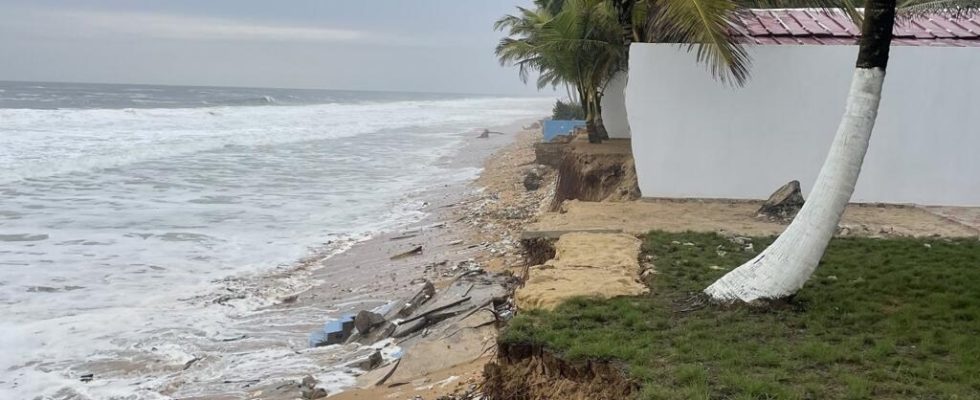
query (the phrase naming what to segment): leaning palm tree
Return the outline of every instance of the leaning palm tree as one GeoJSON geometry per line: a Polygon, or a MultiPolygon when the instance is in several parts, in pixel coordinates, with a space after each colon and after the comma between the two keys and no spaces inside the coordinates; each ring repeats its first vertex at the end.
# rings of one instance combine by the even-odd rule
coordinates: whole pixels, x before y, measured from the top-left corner
{"type": "MultiPolygon", "coordinates": [[[[726,302],[740,301],[747,302],[763,299],[777,299],[793,295],[803,286],[816,269],[850,199],[858,179],[874,126],[881,97],[897,9],[896,0],[866,0],[858,56],[844,114],[826,159],[813,187],[810,198],[786,230],[765,250],[751,260],[727,274],[705,289],[705,293],[715,300],[726,302]]],[[[935,11],[957,14],[970,14],[976,11],[980,1],[972,0],[936,0],[932,1],[914,1],[903,3],[904,9],[913,14],[935,11]]]]}

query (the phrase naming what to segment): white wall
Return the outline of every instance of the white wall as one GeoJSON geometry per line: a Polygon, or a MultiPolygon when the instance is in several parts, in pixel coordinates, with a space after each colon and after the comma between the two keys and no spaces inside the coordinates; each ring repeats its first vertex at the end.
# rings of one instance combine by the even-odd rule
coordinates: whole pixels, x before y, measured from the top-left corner
{"type": "MultiPolygon", "coordinates": [[[[753,61],[751,82],[738,90],[713,80],[704,66],[696,63],[693,55],[671,44],[634,44],[630,52],[630,74],[626,102],[640,187],[646,197],[765,198],[786,181],[800,179],[806,196],[814,181],[834,135],[843,110],[857,51],[856,46],[759,46],[749,48],[753,61]]],[[[980,48],[895,47],[892,51],[878,120],[853,201],[980,206],[980,74],[980,48]]]]}
{"type": "Polygon", "coordinates": [[[606,85],[601,102],[603,121],[610,138],[631,138],[631,132],[626,109],[624,92],[626,88],[628,80],[628,74],[625,72],[617,72],[606,85]]]}

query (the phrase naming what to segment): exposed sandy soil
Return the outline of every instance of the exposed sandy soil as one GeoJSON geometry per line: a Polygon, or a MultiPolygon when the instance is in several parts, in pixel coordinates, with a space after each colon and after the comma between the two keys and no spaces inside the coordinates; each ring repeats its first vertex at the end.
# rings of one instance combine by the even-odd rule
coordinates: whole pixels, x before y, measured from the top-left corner
{"type": "Polygon", "coordinates": [[[543,265],[531,267],[525,285],[516,292],[515,296],[518,309],[552,309],[569,297],[584,296],[605,298],[646,293],[649,289],[639,281],[640,267],[638,261],[642,241],[631,235],[620,233],[569,233],[561,236],[555,245],[556,256],[543,265]]]}
{"type": "MultiPolygon", "coordinates": [[[[754,201],[642,199],[637,201],[620,203],[595,203],[572,201],[564,203],[560,211],[541,215],[538,222],[530,224],[524,237],[557,237],[562,233],[574,231],[617,232],[640,235],[652,230],[662,230],[671,232],[698,231],[720,232],[732,234],[762,236],[779,234],[787,225],[756,217],[756,212],[762,202],[754,201]]],[[[908,206],[850,205],[844,215],[839,234],[846,235],[875,236],[915,236],[978,237],[976,229],[932,213],[924,209],[908,206]]]]}
{"type": "Polygon", "coordinates": [[[923,208],[932,213],[970,227],[980,233],[980,207],[951,207],[929,206],[923,208]]]}
{"type": "Polygon", "coordinates": [[[558,168],[558,179],[556,183],[556,192],[549,211],[558,209],[562,202],[573,199],[592,202],[607,201],[628,201],[640,198],[640,195],[630,140],[622,139],[607,140],[600,144],[589,143],[585,134],[574,135],[564,150],[564,154],[558,168]]]}
{"type": "Polygon", "coordinates": [[[351,400],[356,399],[371,400],[392,399],[399,400],[412,399],[416,396],[429,400],[455,393],[473,390],[482,380],[484,365],[493,360],[496,355],[489,354],[476,360],[450,368],[431,373],[415,382],[394,387],[376,387],[346,391],[330,397],[331,400],[351,400]]]}

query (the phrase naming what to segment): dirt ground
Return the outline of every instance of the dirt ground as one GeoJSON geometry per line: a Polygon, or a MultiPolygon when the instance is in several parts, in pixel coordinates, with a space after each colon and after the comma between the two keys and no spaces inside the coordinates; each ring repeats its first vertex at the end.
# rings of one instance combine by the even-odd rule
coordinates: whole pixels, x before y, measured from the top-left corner
{"type": "Polygon", "coordinates": [[[568,298],[582,296],[592,296],[604,298],[628,295],[638,295],[648,292],[648,287],[640,282],[640,266],[638,260],[642,243],[637,237],[621,233],[569,233],[561,236],[555,245],[555,257],[544,264],[530,268],[528,278],[523,287],[517,290],[515,297],[518,309],[552,309],[568,298]]]}
{"type": "Polygon", "coordinates": [[[929,206],[924,208],[924,209],[934,214],[951,220],[970,227],[980,232],[980,207],[952,207],[929,206]]]}
{"type": "Polygon", "coordinates": [[[373,387],[350,390],[328,397],[332,400],[379,400],[383,399],[404,400],[415,399],[417,395],[423,399],[430,400],[455,393],[473,390],[482,380],[484,365],[493,360],[496,356],[489,354],[474,361],[461,365],[429,374],[425,377],[408,384],[392,387],[373,387]]]}
{"type": "MultiPolygon", "coordinates": [[[[574,201],[565,202],[560,211],[541,215],[536,223],[531,224],[524,233],[523,238],[555,238],[566,232],[580,231],[603,232],[622,232],[635,235],[643,234],[651,230],[662,230],[670,232],[703,231],[742,235],[763,236],[779,234],[787,225],[757,217],[756,212],[762,202],[755,201],[642,199],[637,201],[618,203],[594,203],[574,201]]],[[[850,205],[846,211],[840,226],[839,235],[851,235],[879,237],[907,236],[974,237],[980,236],[978,229],[927,209],[918,207],[890,205],[850,205]]],[[[965,210],[953,210],[965,220],[971,215],[975,218],[979,214],[971,214],[965,210]]]]}

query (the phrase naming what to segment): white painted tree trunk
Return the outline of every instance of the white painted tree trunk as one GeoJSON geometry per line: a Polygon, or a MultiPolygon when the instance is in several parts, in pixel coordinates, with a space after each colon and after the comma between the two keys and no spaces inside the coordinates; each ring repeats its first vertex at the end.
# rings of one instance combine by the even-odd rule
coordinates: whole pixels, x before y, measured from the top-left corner
{"type": "Polygon", "coordinates": [[[879,68],[857,68],[854,74],[846,105],[846,109],[829,152],[808,199],[797,216],[773,244],[753,259],[727,274],[705,289],[705,293],[717,301],[728,302],[740,301],[749,302],[760,299],[775,299],[792,295],[801,288],[814,272],[829,242],[836,231],[842,215],[856,185],[867,149],[877,114],[885,72],[879,68]]]}
{"type": "Polygon", "coordinates": [[[625,92],[628,82],[628,71],[622,70],[615,73],[607,83],[603,91],[602,104],[602,119],[610,138],[631,138],[631,132],[626,109],[625,98],[625,92]]]}

